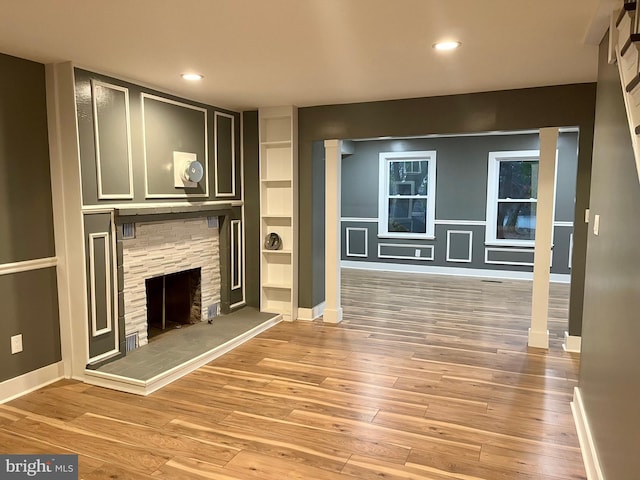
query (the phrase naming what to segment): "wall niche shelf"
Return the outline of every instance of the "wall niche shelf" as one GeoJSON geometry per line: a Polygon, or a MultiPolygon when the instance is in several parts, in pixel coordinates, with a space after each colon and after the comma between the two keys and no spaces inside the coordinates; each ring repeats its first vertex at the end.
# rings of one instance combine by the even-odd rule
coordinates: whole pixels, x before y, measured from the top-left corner
{"type": "Polygon", "coordinates": [[[280,250],[261,249],[261,281],[260,298],[262,311],[282,314],[284,320],[293,320],[297,319],[298,303],[298,247],[297,243],[298,221],[298,198],[297,119],[297,106],[263,108],[259,110],[260,166],[260,199],[261,237],[263,241],[271,233],[277,233],[283,242],[280,250]]]}

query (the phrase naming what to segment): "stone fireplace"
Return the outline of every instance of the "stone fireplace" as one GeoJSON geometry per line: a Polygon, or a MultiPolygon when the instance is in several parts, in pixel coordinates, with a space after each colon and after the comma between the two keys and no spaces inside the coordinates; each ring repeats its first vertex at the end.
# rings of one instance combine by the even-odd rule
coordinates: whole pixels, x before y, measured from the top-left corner
{"type": "Polygon", "coordinates": [[[198,311],[189,313],[187,322],[207,320],[209,308],[219,305],[221,296],[220,248],[220,236],[217,222],[209,222],[206,217],[135,222],[135,238],[122,238],[122,295],[124,310],[125,336],[138,335],[137,345],[142,346],[148,342],[149,318],[150,313],[152,323],[157,323],[157,304],[151,304],[151,312],[147,312],[148,300],[148,284],[157,293],[157,279],[164,277],[165,295],[167,282],[176,284],[175,289],[190,289],[187,295],[196,296],[199,289],[199,301],[193,301],[189,307],[198,311]],[[186,280],[187,285],[179,286],[180,281],[176,280],[178,272],[196,271],[200,273],[197,286],[193,280],[186,280]]]}

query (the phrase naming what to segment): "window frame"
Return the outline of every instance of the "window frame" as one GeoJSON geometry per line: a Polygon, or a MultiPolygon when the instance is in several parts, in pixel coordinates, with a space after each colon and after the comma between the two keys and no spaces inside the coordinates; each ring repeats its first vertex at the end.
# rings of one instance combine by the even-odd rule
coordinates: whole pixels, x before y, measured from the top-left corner
{"type": "Polygon", "coordinates": [[[378,238],[426,239],[431,240],[435,239],[435,212],[436,190],[436,150],[428,151],[388,152],[379,152],[379,179],[378,226],[378,238]],[[389,166],[391,162],[406,162],[427,161],[427,192],[424,196],[418,194],[397,196],[389,195],[389,166]],[[426,199],[425,220],[425,233],[407,232],[388,232],[389,200],[394,198],[411,199],[426,199]]]}
{"type": "MultiPolygon", "coordinates": [[[[532,247],[535,246],[535,238],[531,240],[505,239],[497,238],[496,232],[497,226],[498,204],[510,201],[517,203],[533,203],[537,205],[538,198],[520,199],[499,199],[499,185],[500,163],[504,161],[537,161],[539,165],[540,157],[540,150],[520,150],[518,151],[507,151],[489,152],[488,159],[488,167],[487,188],[485,240],[485,245],[501,245],[524,246],[532,247]]],[[[536,230],[537,228],[537,207],[536,209],[536,230]]]]}

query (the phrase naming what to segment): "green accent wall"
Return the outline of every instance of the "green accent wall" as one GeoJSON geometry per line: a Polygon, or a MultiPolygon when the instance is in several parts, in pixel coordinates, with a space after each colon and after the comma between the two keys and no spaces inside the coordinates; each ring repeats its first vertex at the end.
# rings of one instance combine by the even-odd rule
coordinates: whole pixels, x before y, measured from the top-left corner
{"type": "Polygon", "coordinates": [[[638,453],[640,422],[638,411],[638,399],[640,395],[640,320],[640,250],[637,245],[640,234],[640,187],[617,67],[607,62],[608,39],[604,38],[600,51],[594,142],[590,218],[600,214],[599,236],[595,236],[590,228],[587,252],[582,352],[580,358],[580,389],[591,432],[605,479],[635,479],[640,471],[640,457],[638,453]]]}
{"type": "MultiPolygon", "coordinates": [[[[55,256],[46,103],[45,72],[42,64],[0,54],[0,186],[0,265],[55,256]]],[[[0,382],[19,376],[61,360],[61,353],[56,271],[55,266],[35,270],[0,275],[0,304],[2,311],[0,318],[0,382]],[[12,355],[10,351],[10,337],[18,334],[23,335],[23,352],[12,355]]]]}
{"type": "MultiPolygon", "coordinates": [[[[322,149],[318,140],[375,138],[385,136],[405,137],[432,134],[447,134],[523,130],[554,126],[576,126],[580,129],[575,213],[575,218],[583,218],[585,209],[589,204],[589,194],[595,101],[595,84],[589,83],[480,93],[351,104],[319,106],[299,109],[299,208],[300,216],[299,305],[303,308],[311,308],[324,300],[324,161],[314,161],[314,149],[322,149]]],[[[584,262],[586,246],[586,226],[581,222],[575,222],[569,333],[580,336],[584,282],[584,262]]]]}
{"type": "Polygon", "coordinates": [[[258,127],[258,111],[243,112],[243,149],[245,193],[246,262],[246,304],[258,308],[260,307],[260,291],[259,287],[260,277],[260,250],[262,243],[260,236],[259,156],[258,127]]]}

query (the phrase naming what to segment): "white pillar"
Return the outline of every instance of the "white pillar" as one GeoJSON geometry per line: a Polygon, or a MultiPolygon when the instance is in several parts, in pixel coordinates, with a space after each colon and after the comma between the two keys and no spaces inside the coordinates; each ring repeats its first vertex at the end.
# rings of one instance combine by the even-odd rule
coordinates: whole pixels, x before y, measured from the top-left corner
{"type": "Polygon", "coordinates": [[[323,320],[330,323],[339,323],[342,319],[342,313],[340,294],[340,250],[341,182],[341,140],[327,140],[324,142],[325,148],[325,306],[323,320]]]}
{"type": "Polygon", "coordinates": [[[556,165],[556,155],[558,132],[558,128],[542,128],[540,132],[540,155],[539,164],[535,243],[531,324],[528,337],[528,345],[532,347],[549,348],[549,333],[547,327],[548,322],[549,286],[552,245],[556,165]]]}

